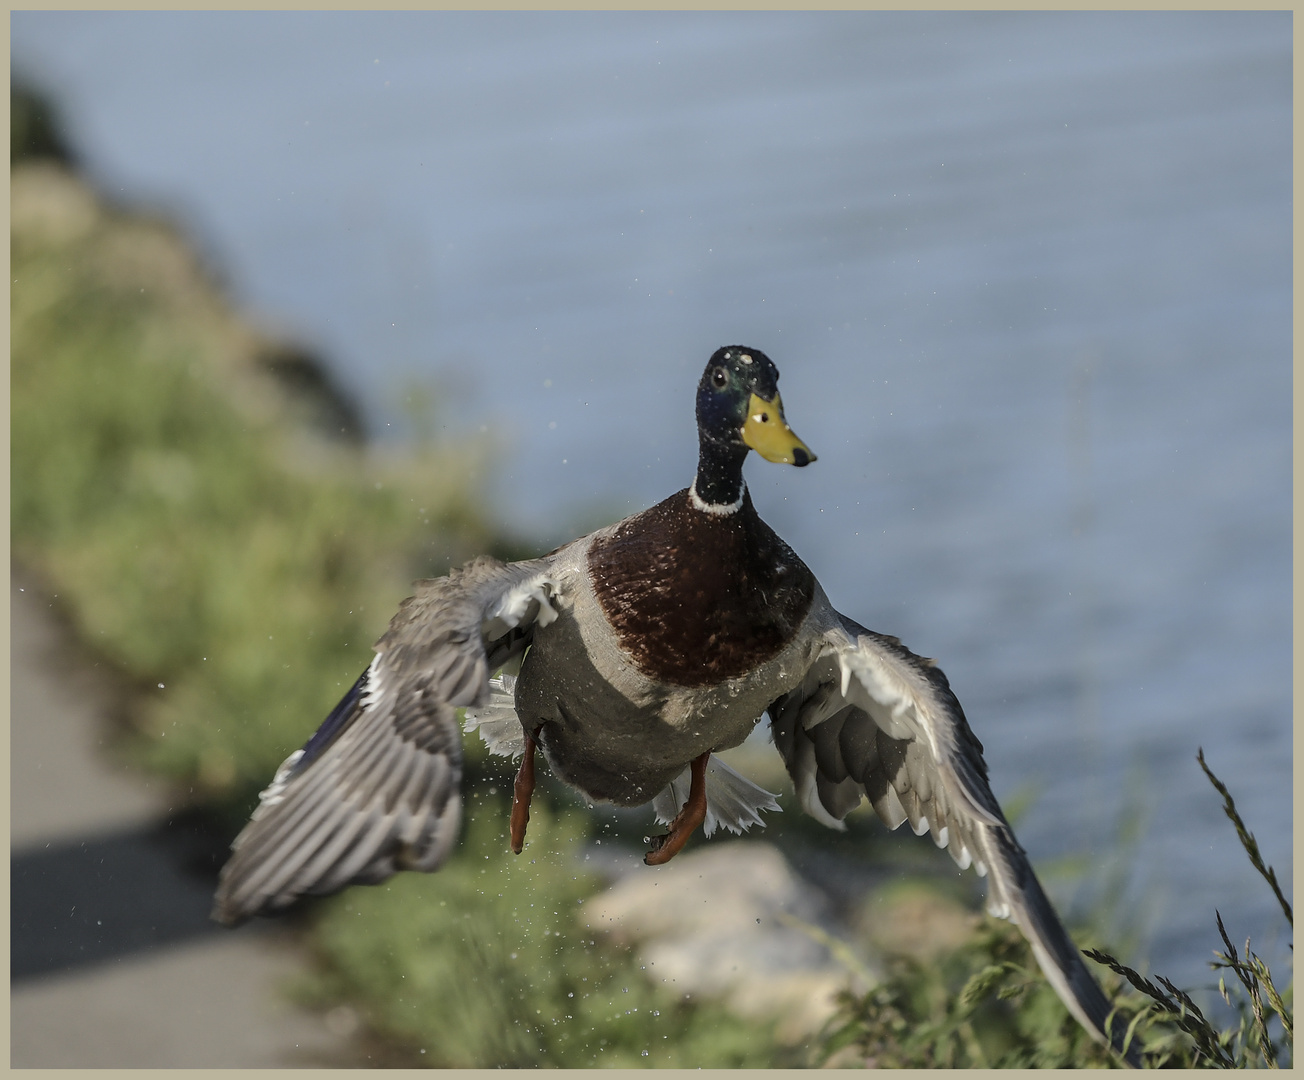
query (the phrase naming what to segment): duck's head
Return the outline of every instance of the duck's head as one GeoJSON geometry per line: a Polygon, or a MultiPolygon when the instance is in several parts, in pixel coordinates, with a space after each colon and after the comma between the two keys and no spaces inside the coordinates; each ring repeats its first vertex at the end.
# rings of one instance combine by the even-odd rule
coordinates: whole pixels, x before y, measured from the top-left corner
{"type": "Polygon", "coordinates": [[[778,371],[770,359],[758,350],[743,346],[727,346],[716,350],[708,363],[698,387],[696,411],[702,451],[735,451],[744,456],[749,448],[755,450],[768,461],[802,467],[816,460],[816,456],[788,426],[777,387],[778,371]]]}

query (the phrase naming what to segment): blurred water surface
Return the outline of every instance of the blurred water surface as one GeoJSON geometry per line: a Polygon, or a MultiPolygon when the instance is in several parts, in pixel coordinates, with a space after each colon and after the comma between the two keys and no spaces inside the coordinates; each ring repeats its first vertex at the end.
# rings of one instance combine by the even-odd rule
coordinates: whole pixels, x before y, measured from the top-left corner
{"type": "Polygon", "coordinates": [[[1218,906],[1234,939],[1251,933],[1273,958],[1287,955],[1277,907],[1248,865],[1193,757],[1202,745],[1284,881],[1291,878],[1291,84],[1291,13],[12,13],[13,67],[56,93],[89,171],[114,195],[173,208],[195,231],[241,303],[320,348],[383,439],[411,436],[408,399],[435,387],[434,431],[446,437],[492,436],[501,461],[490,496],[507,522],[546,541],[648,505],[690,481],[696,455],[691,396],[705,358],[719,344],[750,343],[777,360],[790,422],[821,456],[807,471],[750,464],[747,478],[761,512],[813,567],[840,609],[941,661],[987,749],[997,795],[1037,791],[1019,834],[1036,860],[1113,848],[1128,812],[1142,814],[1123,900],[1155,970],[1204,986],[1218,906]]]}

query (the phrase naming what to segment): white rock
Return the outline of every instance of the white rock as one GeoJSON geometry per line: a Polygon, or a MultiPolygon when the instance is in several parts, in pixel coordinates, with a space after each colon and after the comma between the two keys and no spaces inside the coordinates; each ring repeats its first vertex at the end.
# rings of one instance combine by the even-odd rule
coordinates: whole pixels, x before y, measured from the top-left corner
{"type": "Polygon", "coordinates": [[[795,1042],[819,1030],[835,1009],[835,994],[851,982],[852,974],[821,945],[827,902],[818,890],[794,875],[776,846],[762,841],[716,842],[661,867],[641,867],[586,904],[582,916],[589,927],[636,947],[649,975],[683,994],[717,996],[741,1015],[777,1021],[776,1032],[783,1041],[795,1042]]]}

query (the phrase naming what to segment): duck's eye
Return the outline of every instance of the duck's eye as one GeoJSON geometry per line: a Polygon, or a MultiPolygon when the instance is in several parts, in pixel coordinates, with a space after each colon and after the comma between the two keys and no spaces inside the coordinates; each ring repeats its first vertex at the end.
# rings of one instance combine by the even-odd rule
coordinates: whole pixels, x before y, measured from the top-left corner
{"type": "Polygon", "coordinates": [[[722,367],[717,367],[712,374],[712,382],[715,388],[722,389],[726,387],[728,383],[728,372],[722,367]]]}

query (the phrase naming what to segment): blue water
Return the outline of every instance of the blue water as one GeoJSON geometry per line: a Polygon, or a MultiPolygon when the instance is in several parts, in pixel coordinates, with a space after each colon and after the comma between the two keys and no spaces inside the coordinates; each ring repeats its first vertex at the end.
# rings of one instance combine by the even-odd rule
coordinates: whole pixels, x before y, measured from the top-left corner
{"type": "Polygon", "coordinates": [[[1292,876],[1291,598],[1292,30],[1291,13],[219,13],[12,13],[14,68],[57,91],[74,141],[97,181],[124,200],[169,206],[197,236],[243,306],[322,351],[383,440],[410,437],[414,400],[433,387],[435,433],[488,446],[496,462],[489,494],[503,520],[546,543],[649,504],[690,481],[695,457],[691,393],[707,356],[721,343],[753,344],[778,362],[790,422],[821,458],[802,472],[751,462],[747,476],[760,511],[815,569],[839,608],[942,662],[986,748],[997,794],[1037,793],[1018,831],[1036,861],[1114,850],[1126,815],[1142,815],[1121,903],[1153,968],[1185,984],[1206,983],[1216,906],[1233,933],[1284,959],[1286,933],[1270,893],[1249,867],[1193,755],[1202,745],[1284,881],[1292,876]]]}

